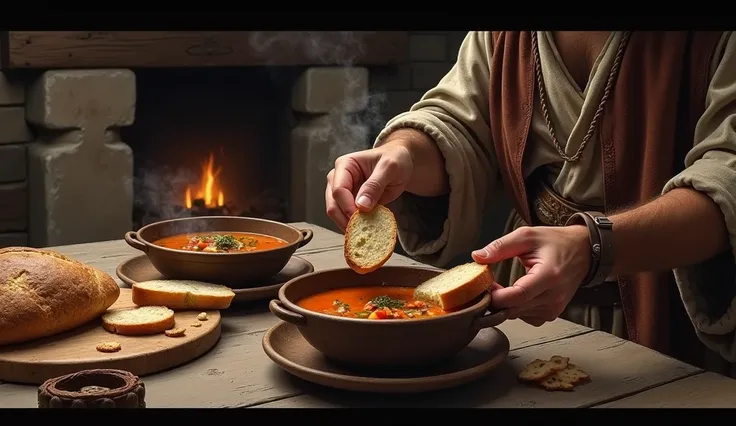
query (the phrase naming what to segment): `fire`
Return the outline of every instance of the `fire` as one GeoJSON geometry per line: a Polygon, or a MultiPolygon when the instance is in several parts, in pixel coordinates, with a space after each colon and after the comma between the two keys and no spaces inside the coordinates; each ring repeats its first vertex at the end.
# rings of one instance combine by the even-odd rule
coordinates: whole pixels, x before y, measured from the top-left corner
{"type": "Polygon", "coordinates": [[[224,194],[218,183],[218,177],[221,171],[220,167],[215,170],[214,157],[211,152],[208,159],[202,166],[202,173],[200,178],[199,187],[193,190],[191,186],[188,186],[185,193],[185,205],[188,209],[192,209],[193,200],[202,200],[205,206],[209,208],[220,207],[224,206],[225,202],[224,194]]]}

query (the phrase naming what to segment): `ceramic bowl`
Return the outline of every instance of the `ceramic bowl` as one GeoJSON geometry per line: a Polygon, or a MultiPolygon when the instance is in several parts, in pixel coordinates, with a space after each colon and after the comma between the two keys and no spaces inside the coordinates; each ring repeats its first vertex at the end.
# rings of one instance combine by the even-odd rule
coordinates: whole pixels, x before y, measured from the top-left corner
{"type": "Polygon", "coordinates": [[[303,336],[313,347],[332,360],[355,366],[413,366],[436,363],[451,357],[466,347],[476,336],[481,329],[496,326],[507,319],[507,311],[492,313],[487,312],[492,296],[486,292],[465,308],[439,316],[412,320],[404,319],[376,320],[340,317],[307,310],[297,305],[298,301],[305,297],[328,290],[347,287],[384,285],[414,287],[441,272],[433,268],[385,266],[369,274],[361,275],[347,268],[320,271],[304,275],[291,280],[280,289],[278,298],[271,301],[269,307],[272,313],[282,320],[296,325],[303,336]]]}
{"type": "Polygon", "coordinates": [[[280,222],[255,218],[223,216],[207,216],[167,220],[146,225],[136,232],[126,232],[124,239],[130,246],[145,253],[153,266],[163,275],[171,279],[187,279],[226,284],[234,288],[239,283],[265,279],[277,274],[287,263],[297,249],[309,243],[313,236],[312,231],[307,229],[301,230],[280,222]],[[272,249],[249,252],[219,253],[196,252],[166,248],[153,244],[157,240],[164,237],[193,232],[244,232],[261,234],[279,238],[286,241],[287,245],[272,249]]]}

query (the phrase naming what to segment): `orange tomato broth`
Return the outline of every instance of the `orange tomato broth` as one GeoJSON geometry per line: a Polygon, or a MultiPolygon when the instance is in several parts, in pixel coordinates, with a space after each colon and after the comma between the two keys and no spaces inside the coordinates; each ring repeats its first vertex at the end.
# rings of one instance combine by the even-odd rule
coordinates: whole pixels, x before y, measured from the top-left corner
{"type": "Polygon", "coordinates": [[[419,319],[432,317],[448,313],[438,306],[413,299],[414,287],[386,286],[372,286],[368,287],[352,287],[328,290],[304,298],[298,301],[297,305],[307,310],[342,317],[361,319],[419,319]]]}
{"type": "Polygon", "coordinates": [[[163,247],[171,249],[209,253],[237,253],[267,250],[282,247],[289,243],[276,237],[261,234],[241,232],[232,232],[218,231],[216,232],[204,232],[179,234],[162,238],[153,242],[153,244],[163,247]],[[215,236],[225,236],[224,241],[229,242],[231,246],[218,246],[216,242],[215,236]],[[232,240],[237,241],[238,247],[232,246],[232,240]]]}

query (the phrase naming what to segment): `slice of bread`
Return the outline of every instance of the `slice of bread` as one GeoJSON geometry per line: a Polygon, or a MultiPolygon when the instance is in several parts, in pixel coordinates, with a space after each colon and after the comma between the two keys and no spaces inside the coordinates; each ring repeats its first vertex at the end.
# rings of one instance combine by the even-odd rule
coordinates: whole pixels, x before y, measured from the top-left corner
{"type": "Polygon", "coordinates": [[[219,310],[228,308],[236,294],[230,288],[220,285],[190,280],[151,280],[133,284],[132,289],[132,301],[139,306],[164,306],[176,310],[203,310],[214,309],[219,310]]]}
{"type": "Polygon", "coordinates": [[[389,259],[394,251],[397,239],[397,224],[394,216],[390,209],[378,204],[370,213],[356,211],[351,217],[346,228],[344,250],[345,259],[349,267],[359,274],[364,274],[372,272],[384,265],[389,259]]]}
{"type": "Polygon", "coordinates": [[[487,290],[494,283],[494,278],[489,266],[473,262],[460,265],[446,271],[426,281],[415,288],[414,295],[415,299],[439,305],[443,310],[452,310],[467,304],[487,290]]]}
{"type": "Polygon", "coordinates": [[[160,306],[148,306],[139,308],[117,309],[107,312],[102,316],[103,326],[108,332],[124,335],[136,336],[158,334],[174,327],[175,323],[174,311],[166,307],[160,306]]]}

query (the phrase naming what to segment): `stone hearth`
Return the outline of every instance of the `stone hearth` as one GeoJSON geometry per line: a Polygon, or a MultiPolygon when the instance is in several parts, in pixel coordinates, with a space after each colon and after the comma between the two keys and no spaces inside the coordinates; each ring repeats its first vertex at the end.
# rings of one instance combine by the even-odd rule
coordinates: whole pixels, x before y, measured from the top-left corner
{"type": "MultiPolygon", "coordinates": [[[[396,32],[367,33],[362,50],[354,55],[351,64],[305,57],[296,48],[277,43],[264,53],[244,50],[249,33],[241,32],[206,33],[90,32],[11,32],[3,45],[3,72],[0,76],[0,247],[14,245],[48,246],[117,239],[133,227],[133,151],[120,136],[120,129],[132,125],[136,118],[136,69],[144,67],[281,66],[300,67],[301,73],[293,85],[291,105],[294,119],[288,143],[290,168],[288,187],[288,220],[310,222],[326,226],[332,225],[324,212],[325,173],[344,151],[368,147],[376,129],[361,124],[344,127],[334,121],[344,119],[346,113],[357,115],[374,106],[375,97],[371,90],[380,79],[389,91],[383,98],[383,108],[391,114],[411,106],[427,88],[401,87],[401,66],[418,53],[422,56],[421,46],[407,49],[408,33],[396,32]],[[361,146],[341,143],[347,138],[362,141],[361,146]]],[[[454,55],[444,52],[436,79],[421,72],[413,80],[424,78],[433,85],[449,67],[454,55]]],[[[448,50],[446,39],[441,49],[448,50]]]]}

